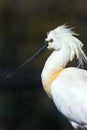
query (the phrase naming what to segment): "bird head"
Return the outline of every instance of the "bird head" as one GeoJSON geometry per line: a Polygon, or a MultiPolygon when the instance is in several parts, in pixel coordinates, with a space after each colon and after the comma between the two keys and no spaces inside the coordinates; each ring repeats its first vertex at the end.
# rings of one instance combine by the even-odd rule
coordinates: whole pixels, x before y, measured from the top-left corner
{"type": "MultiPolygon", "coordinates": [[[[45,39],[48,43],[48,47],[46,48],[51,49],[58,50],[62,48],[63,46],[67,46],[68,45],[73,43],[69,43],[73,41],[75,37],[73,36],[75,35],[79,35],[77,34],[73,31],[72,32],[72,28],[68,28],[68,26],[64,25],[62,25],[60,26],[55,29],[51,31],[47,34],[47,38],[45,39]]],[[[81,46],[82,46],[82,45],[80,42],[81,46]]]]}
{"type": "Polygon", "coordinates": [[[87,59],[86,54],[85,56],[83,49],[82,51],[83,43],[76,37],[75,36],[79,35],[72,30],[73,28],[74,27],[70,28],[68,27],[70,26],[68,26],[64,24],[65,25],[62,25],[51,31],[47,34],[47,38],[44,40],[48,43],[48,47],[46,48],[51,49],[58,50],[58,51],[62,49],[63,47],[67,47],[69,48],[71,52],[70,57],[70,61],[72,61],[75,56],[77,57],[79,65],[80,67],[80,65],[83,66],[83,61],[87,62],[87,59]]]}

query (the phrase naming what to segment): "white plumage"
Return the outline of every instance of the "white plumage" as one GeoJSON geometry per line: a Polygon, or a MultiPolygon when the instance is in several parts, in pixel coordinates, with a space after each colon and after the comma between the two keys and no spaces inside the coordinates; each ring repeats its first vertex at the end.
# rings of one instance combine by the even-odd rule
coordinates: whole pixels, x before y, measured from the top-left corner
{"type": "Polygon", "coordinates": [[[71,62],[76,55],[78,62],[78,66],[82,66],[83,68],[83,63],[87,61],[87,58],[83,50],[82,51],[83,44],[80,40],[75,37],[76,33],[71,30],[73,28],[67,28],[67,26],[66,25],[62,25],[49,32],[47,38],[44,40],[48,41],[48,49],[53,49],[53,51],[51,55],[48,58],[43,69],[41,76],[44,89],[49,96],[50,97],[52,98],[55,104],[58,109],[68,120],[72,125],[74,128],[78,128],[79,127],[83,128],[87,127],[87,71],[79,68],[73,67],[65,68],[65,67],[70,60],[71,62]]]}

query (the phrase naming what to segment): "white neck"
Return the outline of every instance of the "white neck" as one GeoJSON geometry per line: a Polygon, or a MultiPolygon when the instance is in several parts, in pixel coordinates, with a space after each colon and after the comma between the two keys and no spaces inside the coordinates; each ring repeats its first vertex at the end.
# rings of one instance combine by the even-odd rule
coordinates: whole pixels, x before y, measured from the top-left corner
{"type": "Polygon", "coordinates": [[[54,50],[52,54],[49,56],[46,62],[41,75],[43,86],[43,87],[47,87],[47,82],[48,78],[52,77],[50,76],[54,74],[52,73],[55,72],[59,70],[64,68],[69,61],[70,59],[70,51],[71,51],[69,47],[63,46],[64,47],[60,50],[54,50]]]}
{"type": "Polygon", "coordinates": [[[44,73],[44,72],[48,75],[47,73],[51,72],[53,68],[54,69],[61,70],[59,69],[64,68],[69,61],[70,59],[70,48],[65,46],[60,50],[59,51],[55,50],[57,51],[54,50],[53,52],[48,58],[43,69],[42,73],[44,73]]]}

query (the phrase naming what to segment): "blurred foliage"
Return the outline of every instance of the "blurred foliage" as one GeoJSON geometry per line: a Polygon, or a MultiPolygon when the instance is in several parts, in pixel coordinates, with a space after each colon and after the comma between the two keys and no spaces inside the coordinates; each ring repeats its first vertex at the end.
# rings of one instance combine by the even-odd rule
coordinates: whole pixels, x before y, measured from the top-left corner
{"type": "MultiPolygon", "coordinates": [[[[87,42],[86,29],[87,31],[87,0],[50,0],[8,0],[9,1],[4,0],[0,0],[0,72],[1,76],[3,76],[15,69],[19,65],[25,61],[30,57],[42,46],[43,42],[46,37],[46,33],[58,26],[62,24],[67,23],[72,26],[76,26],[76,32],[81,34],[78,38],[85,43],[87,42]]],[[[44,93],[41,89],[42,85],[40,79],[40,74],[43,67],[44,63],[50,52],[46,52],[31,64],[26,66],[22,71],[15,74],[14,78],[7,80],[7,86],[1,88],[0,91],[0,129],[3,130],[28,130],[26,129],[33,130],[41,130],[58,129],[67,130],[72,128],[66,120],[59,113],[52,102],[44,93]]],[[[87,44],[85,44],[84,50],[87,51],[87,44]]]]}

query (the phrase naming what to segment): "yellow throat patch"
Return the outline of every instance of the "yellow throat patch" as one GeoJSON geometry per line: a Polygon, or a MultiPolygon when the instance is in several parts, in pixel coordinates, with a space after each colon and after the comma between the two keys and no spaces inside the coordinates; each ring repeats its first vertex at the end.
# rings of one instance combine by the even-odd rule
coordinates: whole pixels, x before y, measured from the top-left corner
{"type": "Polygon", "coordinates": [[[62,68],[58,70],[52,70],[49,75],[45,82],[44,87],[44,89],[48,95],[49,96],[51,97],[51,90],[50,89],[51,85],[53,82],[60,74],[63,70],[62,68]]]}

